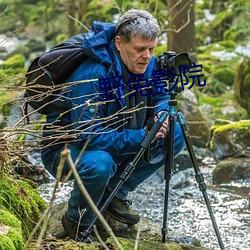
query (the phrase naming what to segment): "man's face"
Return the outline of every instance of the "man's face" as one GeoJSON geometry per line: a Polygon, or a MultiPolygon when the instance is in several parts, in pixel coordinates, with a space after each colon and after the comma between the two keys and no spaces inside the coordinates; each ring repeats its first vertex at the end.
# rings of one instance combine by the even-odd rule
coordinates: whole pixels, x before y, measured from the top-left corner
{"type": "Polygon", "coordinates": [[[122,59],[124,63],[131,72],[137,74],[144,74],[150,61],[157,43],[157,39],[149,40],[143,39],[140,35],[136,35],[130,42],[126,43],[122,41],[121,37],[117,36],[115,38],[115,44],[117,49],[120,53],[121,59],[122,59]]]}

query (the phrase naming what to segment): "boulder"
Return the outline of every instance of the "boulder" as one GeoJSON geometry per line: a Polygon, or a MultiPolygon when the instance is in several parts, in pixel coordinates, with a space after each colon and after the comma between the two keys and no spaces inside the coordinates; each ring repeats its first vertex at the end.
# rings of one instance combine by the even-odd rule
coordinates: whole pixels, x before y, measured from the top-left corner
{"type": "Polygon", "coordinates": [[[234,158],[228,157],[218,163],[213,171],[213,184],[229,183],[231,181],[236,180],[240,180],[250,179],[250,158],[243,157],[239,158],[234,158]]]}
{"type": "MultiPolygon", "coordinates": [[[[104,213],[104,217],[109,224],[120,243],[126,250],[134,249],[135,241],[139,230],[140,232],[139,243],[139,249],[157,249],[162,250],[166,249],[171,250],[177,249],[184,250],[210,250],[207,248],[201,246],[200,241],[193,237],[182,236],[178,235],[174,235],[173,232],[170,232],[167,238],[167,242],[162,244],[161,239],[161,229],[149,221],[145,219],[141,219],[140,223],[134,226],[129,226],[125,224],[119,222],[115,220],[110,216],[104,213]]],[[[85,249],[103,249],[100,243],[97,242],[86,245],[85,243],[78,243],[73,241],[66,238],[58,239],[58,235],[63,235],[63,228],[61,222],[61,218],[67,208],[67,204],[64,202],[59,204],[54,205],[52,211],[51,216],[51,220],[49,226],[47,230],[47,235],[43,242],[43,244],[47,246],[50,244],[54,246],[60,246],[60,249],[79,249],[76,247],[81,247],[85,249]]],[[[114,249],[114,243],[111,237],[104,239],[106,244],[111,248],[108,249],[114,249]]],[[[99,230],[104,230],[102,226],[98,225],[97,228],[98,232],[103,236],[104,234],[99,230]]]]}
{"type": "Polygon", "coordinates": [[[229,122],[226,124],[215,124],[211,129],[210,138],[210,142],[209,147],[213,152],[215,160],[220,160],[227,157],[240,157],[238,156],[250,157],[250,120],[244,120],[236,122],[229,122]]]}
{"type": "Polygon", "coordinates": [[[207,121],[198,107],[198,102],[196,96],[190,91],[185,90],[182,94],[181,98],[180,107],[179,107],[185,118],[185,122],[188,132],[189,132],[190,140],[193,146],[195,146],[205,148],[208,142],[209,138],[209,131],[210,125],[208,121],[207,121]]]}

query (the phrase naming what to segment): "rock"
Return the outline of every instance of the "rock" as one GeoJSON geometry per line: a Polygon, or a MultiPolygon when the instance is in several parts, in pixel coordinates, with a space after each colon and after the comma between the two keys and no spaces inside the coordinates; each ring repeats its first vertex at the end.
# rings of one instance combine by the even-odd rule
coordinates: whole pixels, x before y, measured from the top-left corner
{"type": "MultiPolygon", "coordinates": [[[[130,250],[134,249],[135,240],[139,231],[140,232],[138,244],[139,244],[139,249],[172,250],[177,249],[184,250],[210,250],[207,248],[201,247],[199,242],[196,238],[176,235],[172,232],[169,233],[169,238],[168,236],[166,240],[166,244],[161,242],[161,229],[153,224],[149,220],[141,219],[140,223],[134,226],[129,226],[125,224],[119,222],[113,219],[112,217],[105,215],[105,219],[109,224],[121,244],[125,249],[130,250]]],[[[51,244],[55,247],[57,244],[67,246],[67,248],[60,248],[60,249],[74,249],[73,246],[77,247],[81,245],[85,249],[104,249],[96,243],[88,244],[88,246],[84,243],[78,243],[64,239],[57,239],[56,236],[64,231],[61,222],[61,216],[65,213],[67,206],[66,202],[55,205],[52,210],[51,219],[47,232],[47,235],[43,242],[44,245],[49,242],[51,244]],[[69,248],[69,243],[71,248],[69,248]]],[[[107,238],[106,243],[110,248],[110,249],[114,249],[114,244],[112,238],[107,238]]]]}
{"type": "Polygon", "coordinates": [[[220,160],[227,157],[237,156],[242,155],[250,157],[250,120],[241,120],[243,121],[234,122],[224,125],[216,125],[211,128],[210,137],[211,135],[210,143],[209,147],[213,152],[215,160],[220,160]]]}
{"type": "Polygon", "coordinates": [[[198,100],[194,93],[193,92],[189,90],[184,90],[186,91],[182,91],[181,94],[181,99],[189,102],[190,103],[191,103],[197,106],[198,104],[198,100]]]}
{"type": "Polygon", "coordinates": [[[187,129],[188,130],[191,143],[195,146],[200,147],[206,148],[209,138],[209,131],[210,125],[206,119],[204,117],[198,107],[192,103],[188,101],[181,101],[180,110],[183,114],[185,118],[185,122],[187,129]]]}
{"type": "Polygon", "coordinates": [[[230,115],[228,114],[233,114],[237,113],[237,111],[235,107],[233,106],[228,106],[230,105],[223,107],[222,106],[221,111],[224,116],[230,115]]]}
{"type": "Polygon", "coordinates": [[[193,176],[193,169],[189,168],[189,169],[184,170],[177,173],[172,176],[170,184],[170,188],[175,189],[182,188],[187,186],[190,185],[190,176],[193,176]]]}
{"type": "Polygon", "coordinates": [[[229,157],[219,162],[216,166],[213,172],[213,183],[216,184],[227,183],[233,180],[246,179],[250,179],[250,158],[243,157],[239,158],[231,158],[229,157]]]}

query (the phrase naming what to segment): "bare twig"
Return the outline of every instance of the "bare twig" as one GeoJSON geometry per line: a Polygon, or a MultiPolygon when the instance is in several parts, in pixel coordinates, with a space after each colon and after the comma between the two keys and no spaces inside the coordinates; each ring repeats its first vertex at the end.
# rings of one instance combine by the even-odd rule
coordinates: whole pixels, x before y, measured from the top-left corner
{"type": "Polygon", "coordinates": [[[139,242],[139,238],[141,230],[141,226],[142,222],[140,219],[139,223],[136,237],[135,241],[134,250],[137,250],[138,248],[139,242]]]}
{"type": "Polygon", "coordinates": [[[94,225],[93,228],[95,234],[101,244],[104,248],[104,249],[109,250],[108,246],[107,246],[100,236],[96,227],[96,225],[94,225]]]}
{"type": "Polygon", "coordinates": [[[84,25],[84,24],[75,18],[70,15],[68,15],[69,18],[73,20],[77,23],[81,25],[79,26],[81,26],[87,31],[89,31],[89,28],[84,25]]]}
{"type": "Polygon", "coordinates": [[[80,190],[84,196],[90,207],[94,212],[95,213],[107,232],[113,239],[115,244],[119,250],[123,250],[123,248],[120,244],[118,240],[114,234],[111,228],[106,221],[96,206],[85,187],[76,169],[73,161],[71,157],[71,154],[69,149],[64,149],[61,153],[61,157],[67,159],[68,162],[71,169],[73,173],[74,178],[77,183],[80,190]]]}

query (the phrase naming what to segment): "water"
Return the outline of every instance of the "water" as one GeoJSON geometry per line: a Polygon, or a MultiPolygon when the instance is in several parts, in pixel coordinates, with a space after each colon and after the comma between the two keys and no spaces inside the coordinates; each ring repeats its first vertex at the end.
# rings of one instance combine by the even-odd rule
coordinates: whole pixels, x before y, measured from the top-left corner
{"type": "MultiPolygon", "coordinates": [[[[250,184],[250,180],[240,181],[230,183],[216,186],[212,186],[212,181],[211,174],[215,164],[211,158],[206,158],[202,164],[201,170],[204,176],[207,187],[207,192],[220,233],[226,250],[250,250],[250,205],[249,200],[250,184]]],[[[168,219],[167,223],[170,233],[175,235],[195,237],[201,241],[202,246],[216,250],[220,249],[213,227],[202,193],[198,188],[194,176],[194,170],[190,168],[174,174],[170,182],[170,188],[168,208],[168,219]]],[[[141,216],[147,218],[159,227],[159,232],[162,225],[162,219],[164,211],[164,205],[165,183],[160,174],[156,173],[154,176],[138,187],[137,191],[130,194],[130,197],[133,201],[133,208],[138,210],[141,216]]],[[[58,203],[69,198],[70,193],[72,186],[72,181],[59,188],[55,202],[58,203]]],[[[47,202],[50,198],[53,187],[53,183],[40,185],[41,194],[47,202]]]]}

